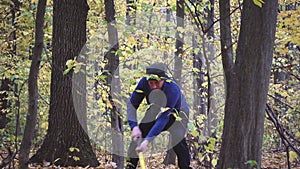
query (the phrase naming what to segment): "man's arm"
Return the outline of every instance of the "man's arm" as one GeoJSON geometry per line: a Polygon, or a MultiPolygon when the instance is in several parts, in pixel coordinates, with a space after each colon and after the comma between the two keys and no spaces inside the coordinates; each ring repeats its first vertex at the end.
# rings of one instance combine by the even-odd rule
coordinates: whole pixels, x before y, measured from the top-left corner
{"type": "Polygon", "coordinates": [[[137,126],[137,110],[138,106],[136,109],[135,105],[134,107],[130,100],[132,99],[129,99],[127,103],[127,117],[128,123],[131,129],[132,129],[136,126],[137,126]]]}
{"type": "Polygon", "coordinates": [[[127,103],[127,117],[130,128],[132,129],[136,126],[138,125],[137,118],[137,110],[140,104],[144,98],[145,97],[145,93],[147,81],[145,77],[139,81],[139,82],[137,86],[133,92],[130,98],[127,103]]]}
{"type": "Polygon", "coordinates": [[[179,89],[178,87],[174,85],[167,86],[170,87],[166,92],[167,101],[166,108],[168,108],[168,110],[160,114],[155,123],[149,132],[145,139],[151,142],[156,136],[160,134],[169,121],[170,115],[170,114],[175,107],[175,106],[180,98],[181,94],[179,89]]]}

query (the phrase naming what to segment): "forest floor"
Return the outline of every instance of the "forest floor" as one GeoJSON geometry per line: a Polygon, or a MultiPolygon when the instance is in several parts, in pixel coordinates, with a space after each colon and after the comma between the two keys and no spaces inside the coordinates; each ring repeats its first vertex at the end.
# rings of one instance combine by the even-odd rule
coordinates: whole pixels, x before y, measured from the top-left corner
{"type": "MultiPolygon", "coordinates": [[[[263,154],[262,161],[262,169],[288,169],[288,167],[286,155],[283,151],[278,153],[267,153],[263,154]]],[[[162,163],[164,158],[164,154],[162,152],[161,154],[157,154],[151,155],[152,156],[146,158],[147,165],[146,169],[180,169],[175,165],[163,165],[162,163]]],[[[116,168],[116,164],[107,160],[107,156],[100,155],[99,154],[98,159],[100,163],[99,167],[93,168],[96,169],[111,169],[116,168]]],[[[48,166],[46,166],[50,164],[46,162],[45,166],[30,164],[29,168],[32,169],[39,168],[60,169],[66,168],[70,169],[74,168],[78,169],[82,169],[84,167],[61,167],[52,165],[48,166]]],[[[208,168],[199,163],[193,160],[191,164],[194,169],[204,169],[208,168]]],[[[291,169],[300,169],[300,162],[299,158],[293,160],[295,161],[289,165],[291,165],[291,169]]],[[[0,150],[0,165],[1,167],[2,163],[6,157],[6,154],[4,150],[0,150]]],[[[14,167],[11,165],[13,164],[9,165],[3,168],[18,168],[18,161],[16,158],[14,161],[14,167]]]]}
{"type": "MultiPolygon", "coordinates": [[[[287,161],[286,154],[285,152],[280,152],[276,153],[267,153],[263,154],[262,161],[262,169],[288,169],[288,165],[287,161]]],[[[146,169],[179,169],[179,167],[175,165],[166,165],[162,164],[165,156],[166,155],[162,153],[160,154],[156,154],[146,158],[147,165],[146,169]]],[[[99,167],[101,169],[113,169],[115,165],[114,163],[105,163],[105,158],[101,158],[104,156],[102,156],[99,160],[101,164],[99,167]]],[[[203,165],[194,160],[191,163],[193,169],[208,169],[209,167],[203,165]]],[[[291,169],[300,169],[300,162],[299,157],[298,159],[294,159],[294,162],[289,165],[291,165],[291,169]]]]}

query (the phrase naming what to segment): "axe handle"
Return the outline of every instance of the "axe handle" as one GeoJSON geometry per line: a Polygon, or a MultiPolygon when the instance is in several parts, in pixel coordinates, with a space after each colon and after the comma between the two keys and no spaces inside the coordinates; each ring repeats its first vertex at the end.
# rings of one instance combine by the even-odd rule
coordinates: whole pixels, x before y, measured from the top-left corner
{"type": "Polygon", "coordinates": [[[141,152],[138,154],[140,163],[141,169],[146,169],[145,159],[144,156],[143,152],[141,152]]]}
{"type": "MultiPolygon", "coordinates": [[[[141,169],[146,169],[146,165],[145,161],[144,154],[143,152],[139,152],[138,155],[140,163],[141,169]]],[[[137,144],[139,147],[142,142],[144,140],[142,138],[138,138],[137,143],[137,144]]]]}

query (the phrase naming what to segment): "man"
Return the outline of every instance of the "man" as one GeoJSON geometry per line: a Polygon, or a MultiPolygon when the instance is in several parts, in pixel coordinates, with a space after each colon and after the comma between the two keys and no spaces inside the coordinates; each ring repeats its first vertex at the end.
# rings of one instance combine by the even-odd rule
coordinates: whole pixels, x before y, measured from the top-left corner
{"type": "Polygon", "coordinates": [[[166,74],[166,66],[162,63],[155,63],[146,68],[146,77],[143,77],[139,82],[134,92],[133,92],[127,105],[127,114],[128,122],[132,130],[132,141],[129,147],[128,154],[130,160],[127,166],[127,169],[132,169],[136,168],[138,161],[137,153],[146,151],[149,144],[153,139],[163,131],[167,130],[171,134],[173,150],[174,150],[178,158],[178,164],[181,169],[190,169],[190,158],[189,149],[185,139],[185,135],[187,126],[189,111],[187,103],[181,92],[179,86],[171,79],[166,74]],[[140,124],[137,121],[137,109],[144,98],[146,98],[147,102],[150,106],[147,111],[140,124]],[[143,141],[137,146],[137,140],[141,138],[143,141]]]}

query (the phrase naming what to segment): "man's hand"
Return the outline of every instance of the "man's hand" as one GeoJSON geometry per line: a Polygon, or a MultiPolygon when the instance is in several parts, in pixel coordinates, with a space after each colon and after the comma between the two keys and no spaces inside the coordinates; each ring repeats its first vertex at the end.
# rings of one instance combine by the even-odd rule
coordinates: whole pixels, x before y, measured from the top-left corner
{"type": "Polygon", "coordinates": [[[131,135],[133,139],[133,141],[137,141],[137,139],[142,137],[142,133],[139,127],[140,126],[135,126],[132,130],[132,134],[131,135]]]}
{"type": "Polygon", "coordinates": [[[149,142],[148,140],[144,140],[136,149],[137,154],[138,153],[147,151],[149,142]]]}

